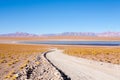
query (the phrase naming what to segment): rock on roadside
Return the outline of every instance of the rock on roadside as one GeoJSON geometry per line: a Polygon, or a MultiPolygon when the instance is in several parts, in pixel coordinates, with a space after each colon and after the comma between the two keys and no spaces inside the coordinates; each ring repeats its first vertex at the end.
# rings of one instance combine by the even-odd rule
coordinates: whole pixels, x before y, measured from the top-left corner
{"type": "Polygon", "coordinates": [[[17,80],[63,80],[63,78],[59,71],[54,67],[53,66],[53,65],[49,63],[47,59],[45,58],[44,54],[41,54],[37,56],[35,60],[29,62],[25,68],[17,73],[18,77],[17,76],[17,80]]]}

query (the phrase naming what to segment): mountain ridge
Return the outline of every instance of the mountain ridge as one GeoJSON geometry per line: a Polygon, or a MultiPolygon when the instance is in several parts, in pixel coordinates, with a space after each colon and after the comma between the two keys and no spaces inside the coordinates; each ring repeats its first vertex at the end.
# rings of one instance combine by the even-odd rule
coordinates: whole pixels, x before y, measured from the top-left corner
{"type": "Polygon", "coordinates": [[[46,36],[91,36],[104,37],[120,37],[120,32],[104,32],[100,33],[88,32],[68,32],[53,34],[39,34],[41,35],[37,34],[32,34],[24,32],[17,32],[13,33],[1,34],[0,35],[0,36],[13,37],[33,37],[46,36]]]}

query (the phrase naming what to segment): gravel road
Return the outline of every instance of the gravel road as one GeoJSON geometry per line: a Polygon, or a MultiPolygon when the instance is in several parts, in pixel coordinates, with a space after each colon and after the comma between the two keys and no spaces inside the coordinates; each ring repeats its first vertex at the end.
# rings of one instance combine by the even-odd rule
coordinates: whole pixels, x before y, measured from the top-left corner
{"type": "MultiPolygon", "coordinates": [[[[44,54],[46,54],[46,51],[45,53],[38,55],[35,59],[29,62],[26,67],[23,67],[25,68],[21,70],[16,73],[15,76],[18,78],[16,80],[65,80],[63,79],[63,75],[61,75],[61,73],[50,63],[48,61],[45,57],[44,54]]],[[[14,80],[15,79],[8,79],[10,80],[14,80]]]]}
{"type": "Polygon", "coordinates": [[[72,79],[70,80],[120,80],[120,65],[116,65],[108,63],[99,62],[85,59],[81,58],[79,58],[71,56],[64,54],[63,54],[62,50],[60,50],[54,49],[56,50],[52,50],[54,51],[52,52],[47,53],[46,57],[59,69],[63,72],[68,76],[72,79]]]}

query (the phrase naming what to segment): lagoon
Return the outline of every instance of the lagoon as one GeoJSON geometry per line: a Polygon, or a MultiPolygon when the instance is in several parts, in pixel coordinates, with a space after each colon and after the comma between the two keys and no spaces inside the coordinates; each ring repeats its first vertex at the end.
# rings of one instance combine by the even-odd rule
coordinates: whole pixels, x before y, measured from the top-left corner
{"type": "Polygon", "coordinates": [[[19,43],[30,44],[45,44],[58,45],[88,45],[101,46],[120,46],[120,41],[23,41],[25,42],[21,42],[19,43]]]}

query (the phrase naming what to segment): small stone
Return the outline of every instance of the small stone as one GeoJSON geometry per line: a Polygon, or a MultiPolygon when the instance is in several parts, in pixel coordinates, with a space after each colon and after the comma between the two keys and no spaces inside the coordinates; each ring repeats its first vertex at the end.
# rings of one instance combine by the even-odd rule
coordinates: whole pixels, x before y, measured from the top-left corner
{"type": "Polygon", "coordinates": [[[57,76],[60,74],[57,72],[55,72],[54,75],[57,76]]]}
{"type": "Polygon", "coordinates": [[[34,62],[38,65],[41,63],[38,61],[34,62]]]}
{"type": "Polygon", "coordinates": [[[17,77],[15,78],[19,77],[19,74],[15,74],[14,77],[17,77]]]}

